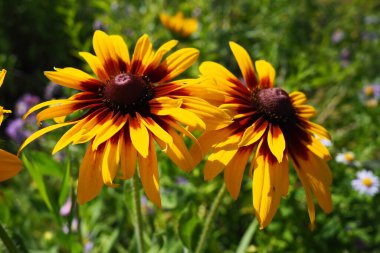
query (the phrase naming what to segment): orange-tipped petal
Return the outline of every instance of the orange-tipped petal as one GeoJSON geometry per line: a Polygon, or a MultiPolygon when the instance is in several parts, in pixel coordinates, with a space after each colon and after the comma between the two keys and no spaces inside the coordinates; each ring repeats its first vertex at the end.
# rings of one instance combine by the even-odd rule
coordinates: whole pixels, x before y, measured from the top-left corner
{"type": "Polygon", "coordinates": [[[275,75],[275,71],[272,65],[268,62],[264,60],[259,60],[255,62],[256,69],[259,77],[259,87],[262,88],[260,89],[273,87],[274,83],[275,75]]]}
{"type": "Polygon", "coordinates": [[[141,181],[143,186],[144,190],[148,197],[156,206],[161,207],[160,190],[159,183],[158,166],[157,162],[156,153],[152,136],[149,142],[149,153],[148,157],[144,158],[145,157],[138,156],[139,160],[139,169],[141,181]]]}
{"type": "Polygon", "coordinates": [[[232,51],[235,57],[241,71],[243,75],[243,77],[246,83],[250,90],[254,90],[256,88],[257,84],[257,80],[252,61],[249,55],[245,49],[236,43],[234,42],[230,42],[229,44],[232,51]]]}
{"type": "Polygon", "coordinates": [[[12,154],[0,149],[0,165],[1,163],[0,170],[0,182],[8,179],[13,177],[18,174],[21,170],[22,166],[22,163],[20,159],[16,156],[12,154]]]}

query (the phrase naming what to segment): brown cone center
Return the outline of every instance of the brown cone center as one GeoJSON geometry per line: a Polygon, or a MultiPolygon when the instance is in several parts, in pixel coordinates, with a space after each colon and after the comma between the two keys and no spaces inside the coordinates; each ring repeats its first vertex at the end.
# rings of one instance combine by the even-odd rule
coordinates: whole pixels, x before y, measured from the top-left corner
{"type": "Polygon", "coordinates": [[[143,105],[147,103],[153,96],[153,90],[148,80],[147,80],[140,76],[124,73],[122,73],[115,76],[110,82],[105,85],[103,91],[102,89],[101,95],[103,98],[103,102],[109,107],[114,110],[121,111],[122,113],[126,113],[138,110],[138,107],[143,105]]]}
{"type": "Polygon", "coordinates": [[[279,123],[288,121],[295,118],[295,109],[294,109],[289,96],[286,91],[280,88],[269,88],[265,89],[262,89],[256,92],[253,97],[253,101],[256,106],[258,111],[263,113],[268,119],[274,123],[279,123]]]}

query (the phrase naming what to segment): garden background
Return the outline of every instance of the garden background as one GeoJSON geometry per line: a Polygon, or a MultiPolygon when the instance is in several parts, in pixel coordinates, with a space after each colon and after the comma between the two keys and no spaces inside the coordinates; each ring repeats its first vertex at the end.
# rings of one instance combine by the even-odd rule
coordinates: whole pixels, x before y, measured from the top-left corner
{"type": "MultiPolygon", "coordinates": [[[[228,194],[224,197],[208,240],[207,252],[380,252],[380,194],[368,195],[358,193],[351,184],[359,170],[368,170],[380,177],[379,91],[376,85],[380,85],[380,5],[377,1],[343,0],[254,1],[248,0],[173,1],[59,0],[1,0],[0,5],[0,67],[9,71],[0,92],[0,104],[14,113],[2,124],[0,148],[15,153],[27,134],[37,129],[36,122],[20,120],[20,114],[33,104],[47,99],[65,97],[73,91],[60,89],[45,78],[43,71],[69,66],[88,69],[78,55],[78,51],[92,51],[92,33],[98,29],[123,36],[131,50],[136,40],[146,32],[156,47],[173,38],[180,40],[180,47],[194,47],[200,50],[200,59],[182,76],[199,77],[198,66],[202,61],[211,60],[222,64],[239,76],[239,69],[228,45],[228,41],[235,41],[247,49],[253,59],[264,59],[272,63],[277,72],[276,85],[288,91],[299,90],[306,93],[310,102],[320,112],[314,121],[325,126],[332,134],[332,143],[328,144],[333,157],[329,163],[334,177],[332,191],[334,210],[329,215],[317,208],[316,230],[310,232],[305,194],[292,169],[290,190],[270,225],[262,231],[257,228],[252,205],[251,179],[245,175],[239,198],[235,202],[228,194]],[[198,22],[198,29],[187,38],[183,38],[164,27],[159,18],[162,11],[172,15],[181,10],[186,17],[194,17],[198,22]],[[344,154],[343,159],[334,160],[344,154]]],[[[75,194],[78,169],[85,150],[85,145],[72,146],[52,156],[51,151],[54,144],[64,132],[60,131],[46,135],[23,152],[24,170],[14,178],[0,184],[0,220],[22,252],[136,252],[133,224],[131,182],[126,180],[117,188],[104,187],[100,196],[82,206],[77,205],[75,194]]],[[[209,182],[203,181],[202,164],[187,174],[178,169],[162,152],[158,151],[161,185],[162,209],[158,209],[142,195],[144,238],[148,252],[190,252],[194,249],[211,204],[223,182],[222,175],[209,182]]],[[[0,253],[5,250],[0,242],[0,253]]]]}

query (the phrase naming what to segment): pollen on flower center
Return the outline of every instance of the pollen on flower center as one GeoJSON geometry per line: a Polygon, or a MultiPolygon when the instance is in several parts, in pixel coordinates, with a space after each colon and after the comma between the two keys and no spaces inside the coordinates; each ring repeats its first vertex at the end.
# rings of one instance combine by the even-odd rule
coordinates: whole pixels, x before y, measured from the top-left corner
{"type": "Polygon", "coordinates": [[[117,75],[108,82],[100,92],[99,95],[103,98],[103,102],[110,108],[115,111],[118,111],[124,114],[140,110],[138,109],[148,103],[146,102],[153,98],[153,90],[148,78],[143,77],[126,73],[122,73],[117,75]]]}
{"type": "Polygon", "coordinates": [[[370,178],[366,178],[362,179],[363,186],[364,185],[368,187],[371,187],[373,183],[372,179],[370,178]]]}
{"type": "Polygon", "coordinates": [[[292,105],[289,95],[281,88],[268,88],[266,89],[261,89],[257,91],[253,94],[253,103],[257,108],[259,112],[263,113],[268,120],[274,123],[279,123],[288,121],[295,118],[295,110],[292,105]]]}

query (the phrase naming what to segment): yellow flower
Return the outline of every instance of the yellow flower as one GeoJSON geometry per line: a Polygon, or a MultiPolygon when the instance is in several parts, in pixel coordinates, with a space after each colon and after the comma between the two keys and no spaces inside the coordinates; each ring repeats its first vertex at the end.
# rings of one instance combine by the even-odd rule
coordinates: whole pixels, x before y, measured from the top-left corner
{"type": "MultiPolygon", "coordinates": [[[[268,225],[279,207],[281,196],[287,195],[289,183],[289,160],[292,162],[306,193],[307,203],[311,224],[315,222],[315,210],[312,195],[313,193],[319,204],[325,212],[330,212],[332,208],[331,196],[329,190],[332,180],[332,176],[326,161],[330,159],[329,151],[316,139],[315,135],[330,139],[329,133],[322,127],[308,120],[317,113],[313,107],[305,104],[307,100],[304,94],[300,92],[293,92],[289,94],[282,89],[273,87],[275,76],[275,71],[270,63],[263,60],[255,61],[255,69],[250,57],[245,49],[234,42],[230,42],[231,49],[241,70],[245,84],[223,66],[213,62],[205,62],[199,67],[203,78],[208,78],[207,88],[214,83],[215,87],[207,92],[199,92],[198,96],[202,96],[230,113],[233,117],[233,123],[227,127],[219,130],[209,131],[199,138],[203,152],[195,160],[199,162],[203,154],[211,149],[211,153],[208,158],[204,170],[205,180],[210,180],[224,170],[224,179],[228,190],[234,199],[238,197],[245,168],[251,156],[255,152],[251,161],[250,172],[252,176],[253,190],[253,204],[256,216],[262,228],[268,225]]],[[[191,150],[196,158],[198,152],[191,150]]]]}
{"type": "MultiPolygon", "coordinates": [[[[0,149],[0,181],[3,181],[8,179],[16,175],[20,172],[22,166],[21,162],[18,157],[12,154],[0,149]]],[[[11,113],[11,111],[9,110],[5,110],[1,105],[0,108],[0,125],[1,125],[4,118],[4,114],[7,113],[11,113]]],[[[2,86],[6,73],[6,69],[4,69],[0,71],[0,87],[2,86]]]]}
{"type": "Polygon", "coordinates": [[[40,122],[48,119],[65,118],[65,121],[44,128],[31,135],[20,147],[20,151],[31,142],[48,132],[66,126],[72,126],[55,145],[53,154],[71,144],[90,143],[80,167],[78,183],[78,200],[82,204],[96,197],[104,185],[115,186],[114,178],[129,179],[134,175],[137,161],[139,165],[139,174],[146,194],[157,206],[161,206],[159,190],[159,175],[154,141],[156,142],[177,165],[185,171],[190,171],[194,166],[193,160],[180,134],[184,134],[196,140],[185,126],[195,129],[206,129],[206,122],[208,128],[218,128],[226,125],[230,118],[227,114],[199,98],[190,96],[192,82],[197,80],[185,80],[171,81],[194,63],[199,55],[198,49],[186,48],[175,51],[163,60],[164,55],[177,45],[177,41],[171,40],[160,47],[157,51],[153,51],[152,44],[147,35],[141,36],[137,42],[131,59],[126,45],[121,36],[107,34],[101,31],[95,31],[93,39],[94,55],[87,52],[80,53],[96,75],[96,78],[76,68],[57,68],[53,71],[48,71],[44,74],[53,82],[63,86],[75,89],[79,92],[67,99],[47,101],[32,107],[24,117],[37,110],[48,107],[37,114],[37,121],[40,122]],[[213,114],[220,118],[219,122],[212,122],[213,114]],[[69,114],[79,112],[79,118],[74,116],[69,114]]]}
{"type": "Polygon", "coordinates": [[[178,34],[183,37],[188,37],[196,31],[197,31],[198,27],[198,23],[196,19],[194,18],[184,18],[184,16],[182,12],[177,12],[175,16],[170,16],[165,13],[161,12],[163,13],[160,13],[160,19],[162,24],[168,29],[173,32],[178,34]]]}

